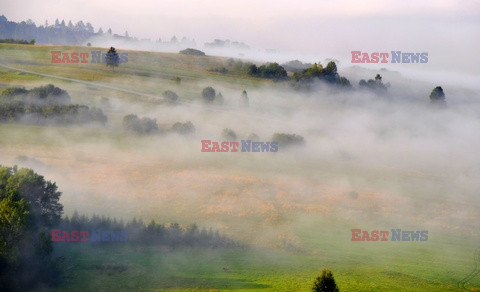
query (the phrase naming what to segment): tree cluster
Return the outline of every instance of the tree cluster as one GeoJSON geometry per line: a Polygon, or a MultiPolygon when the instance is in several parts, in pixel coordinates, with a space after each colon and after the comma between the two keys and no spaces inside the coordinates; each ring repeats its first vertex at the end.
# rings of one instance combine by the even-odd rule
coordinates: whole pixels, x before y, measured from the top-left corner
{"type": "Polygon", "coordinates": [[[375,80],[371,79],[367,81],[363,80],[365,79],[360,80],[359,84],[360,88],[366,88],[378,93],[386,93],[388,86],[389,88],[389,84],[383,84],[381,75],[377,74],[375,77],[375,80]]]}
{"type": "Polygon", "coordinates": [[[288,80],[289,78],[285,69],[277,63],[269,63],[258,66],[251,62],[244,62],[241,60],[235,60],[231,58],[227,60],[226,64],[230,69],[225,68],[227,72],[231,72],[243,75],[247,75],[258,78],[272,79],[276,81],[288,80]]]}
{"type": "Polygon", "coordinates": [[[268,64],[264,64],[258,67],[254,64],[251,64],[248,68],[248,72],[247,70],[248,75],[255,77],[268,79],[272,79],[276,81],[287,80],[289,79],[287,72],[284,68],[277,63],[270,63],[268,64]]]}
{"type": "Polygon", "coordinates": [[[178,122],[174,124],[173,125],[171,130],[176,133],[179,134],[183,135],[187,135],[195,133],[195,128],[192,122],[188,121],[184,123],[178,122]]]}
{"type": "Polygon", "coordinates": [[[49,85],[37,87],[30,90],[20,87],[14,87],[5,89],[0,95],[0,122],[19,122],[31,124],[51,124],[70,125],[75,124],[98,123],[103,125],[107,122],[107,118],[104,114],[101,109],[93,108],[83,105],[71,104],[71,99],[68,93],[64,90],[49,84],[49,85]]]}
{"type": "Polygon", "coordinates": [[[250,47],[246,44],[242,42],[226,40],[216,39],[212,42],[208,43],[209,42],[204,43],[204,46],[208,48],[216,49],[225,48],[232,48],[246,50],[250,49],[250,47]]]}
{"type": "Polygon", "coordinates": [[[142,135],[149,134],[153,134],[159,132],[159,128],[157,124],[156,119],[147,118],[147,117],[140,118],[136,115],[130,114],[123,117],[123,127],[126,131],[142,135]]]}
{"type": "Polygon", "coordinates": [[[130,114],[123,117],[123,129],[128,132],[140,135],[144,135],[161,134],[167,132],[172,132],[183,135],[189,135],[195,133],[195,127],[192,122],[188,121],[184,123],[178,122],[174,123],[170,129],[166,128],[161,128],[157,123],[156,119],[146,117],[140,118],[136,115],[130,114]]]}
{"type": "Polygon", "coordinates": [[[45,180],[43,176],[37,174],[30,169],[23,168],[19,169],[0,166],[0,286],[5,291],[16,290],[20,291],[34,289],[37,285],[58,283],[61,279],[61,272],[59,268],[59,262],[52,257],[53,247],[49,235],[49,229],[59,224],[64,207],[59,202],[61,193],[57,191],[56,184],[45,180]]]}
{"type": "Polygon", "coordinates": [[[337,71],[337,67],[334,61],[330,61],[325,68],[320,64],[314,63],[312,67],[304,70],[302,72],[293,74],[292,79],[294,82],[295,87],[302,87],[299,85],[311,83],[316,80],[320,80],[332,85],[349,88],[351,85],[348,79],[339,75],[337,71]]]}
{"type": "Polygon", "coordinates": [[[297,60],[293,60],[282,64],[280,65],[283,67],[289,72],[299,73],[313,66],[313,64],[309,63],[302,63],[301,61],[297,60]]]}

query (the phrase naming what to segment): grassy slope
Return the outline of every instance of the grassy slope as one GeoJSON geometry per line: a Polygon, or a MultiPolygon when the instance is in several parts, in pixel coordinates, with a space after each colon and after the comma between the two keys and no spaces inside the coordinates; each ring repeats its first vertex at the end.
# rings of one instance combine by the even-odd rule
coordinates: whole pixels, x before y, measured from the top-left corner
{"type": "MultiPolygon", "coordinates": [[[[57,64],[51,64],[51,51],[74,52],[87,52],[99,50],[106,51],[101,48],[73,46],[35,46],[0,44],[0,63],[13,66],[17,68],[82,80],[113,85],[127,89],[158,95],[169,88],[175,89],[176,83],[171,80],[177,77],[182,78],[182,83],[189,86],[181,86],[191,88],[183,98],[198,98],[199,88],[196,83],[207,78],[212,79],[217,83],[228,85],[231,88],[241,89],[258,85],[259,81],[248,77],[229,74],[211,73],[206,70],[218,66],[225,66],[226,58],[214,57],[201,57],[189,56],[173,53],[161,53],[119,50],[119,52],[128,52],[128,62],[120,65],[114,72],[103,64],[90,63],[92,58],[88,58],[89,63],[67,64],[63,63],[57,64]]],[[[4,86],[12,84],[29,85],[34,81],[43,82],[50,82],[49,78],[36,76],[1,68],[0,82],[4,86]]],[[[87,88],[91,90],[99,90],[95,88],[87,88]]]]}

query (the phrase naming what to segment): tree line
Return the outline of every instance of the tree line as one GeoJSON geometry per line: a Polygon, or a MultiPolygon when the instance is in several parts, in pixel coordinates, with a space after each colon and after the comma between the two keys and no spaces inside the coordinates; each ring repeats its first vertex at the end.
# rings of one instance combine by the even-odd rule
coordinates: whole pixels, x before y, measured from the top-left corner
{"type": "Polygon", "coordinates": [[[8,39],[0,39],[0,43],[18,44],[23,44],[34,45],[36,40],[32,39],[30,41],[18,39],[6,38],[8,39]]]}
{"type": "Polygon", "coordinates": [[[47,20],[44,25],[37,26],[32,20],[18,22],[8,21],[6,17],[3,14],[0,18],[0,38],[9,39],[34,40],[38,43],[51,43],[75,45],[83,43],[96,34],[103,34],[103,31],[94,32],[94,28],[90,22],[85,23],[81,20],[74,24],[70,21],[66,24],[64,20],[60,21],[57,19],[54,24],[49,25],[47,20]]]}
{"type": "MultiPolygon", "coordinates": [[[[132,218],[132,220],[125,223],[121,220],[112,219],[104,216],[92,215],[90,218],[75,211],[70,218],[68,216],[64,218],[58,228],[62,230],[87,230],[85,231],[100,230],[114,231],[117,230],[126,231],[128,238],[127,242],[151,245],[160,245],[174,247],[188,246],[193,247],[218,248],[224,248],[241,247],[242,244],[231,239],[211,229],[200,228],[195,224],[191,224],[187,226],[182,226],[176,222],[166,224],[162,223],[158,223],[153,220],[147,224],[141,219],[132,218]]],[[[93,243],[103,243],[101,241],[93,243]]]]}

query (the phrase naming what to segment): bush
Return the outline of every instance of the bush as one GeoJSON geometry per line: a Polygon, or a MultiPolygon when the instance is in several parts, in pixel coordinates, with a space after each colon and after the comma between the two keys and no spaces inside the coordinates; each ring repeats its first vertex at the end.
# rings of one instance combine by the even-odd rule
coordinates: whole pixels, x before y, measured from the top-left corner
{"type": "Polygon", "coordinates": [[[176,122],[172,127],[172,131],[173,131],[179,134],[185,135],[192,134],[195,132],[195,128],[193,124],[189,121],[188,121],[184,123],[176,122]]]}
{"type": "Polygon", "coordinates": [[[164,91],[162,95],[164,98],[172,102],[174,102],[178,100],[178,95],[174,92],[170,90],[166,90],[168,91],[164,91]]]}
{"type": "Polygon", "coordinates": [[[130,114],[123,117],[123,126],[126,131],[132,132],[138,134],[150,134],[158,132],[159,129],[155,119],[146,118],[146,117],[140,119],[136,115],[132,114],[130,114]]]}
{"type": "Polygon", "coordinates": [[[224,67],[213,67],[215,68],[211,68],[207,71],[212,72],[224,74],[228,73],[228,70],[224,67]]]}
{"type": "Polygon", "coordinates": [[[196,56],[205,56],[205,53],[199,50],[194,49],[190,48],[186,48],[188,49],[182,50],[178,53],[182,54],[196,56]]]}
{"type": "Polygon", "coordinates": [[[205,101],[209,102],[213,102],[215,98],[216,94],[216,93],[214,88],[209,86],[209,87],[204,88],[202,91],[202,96],[205,101]]]}
{"type": "Polygon", "coordinates": [[[339,290],[335,282],[333,275],[331,271],[327,269],[324,269],[321,275],[317,277],[314,283],[314,285],[312,289],[314,292],[338,292],[339,290]]]}
{"type": "Polygon", "coordinates": [[[304,145],[305,143],[304,139],[302,136],[294,134],[276,133],[272,136],[272,141],[278,142],[279,147],[288,147],[296,145],[304,145]]]}

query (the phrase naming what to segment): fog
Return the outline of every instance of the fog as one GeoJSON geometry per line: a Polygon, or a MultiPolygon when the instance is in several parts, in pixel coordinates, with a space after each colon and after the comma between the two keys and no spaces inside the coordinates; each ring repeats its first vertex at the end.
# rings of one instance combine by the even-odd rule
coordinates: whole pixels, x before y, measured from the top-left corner
{"type": "MultiPolygon", "coordinates": [[[[0,115],[0,165],[28,167],[57,184],[65,217],[78,214],[106,216],[127,222],[135,218],[159,224],[149,229],[136,228],[136,241],[73,246],[70,242],[56,243],[54,253],[64,260],[66,287],[88,290],[100,287],[104,277],[107,289],[128,282],[122,289],[205,288],[232,287],[294,291],[321,267],[332,268],[344,286],[340,290],[383,289],[390,284],[403,285],[406,281],[450,288],[470,271],[471,251],[478,246],[480,212],[480,73],[478,55],[480,44],[480,6],[478,1],[364,1],[236,1],[105,1],[0,0],[2,11],[10,21],[34,20],[37,25],[60,19],[88,22],[104,31],[111,27],[116,37],[98,34],[79,46],[2,44],[0,59],[1,89],[19,85],[30,89],[50,83],[68,92],[71,106],[82,105],[109,118],[105,125],[86,114],[68,122],[60,114],[55,121],[56,102],[48,103],[49,109],[24,110],[24,117],[13,121],[0,115]],[[290,80],[268,80],[259,74],[249,75],[238,61],[260,64],[297,60],[326,66],[329,61],[335,61],[339,75],[348,79],[353,87],[327,84],[313,76],[317,73],[326,81],[332,76],[320,70],[295,84],[294,72],[288,72],[290,80]],[[274,142],[274,135],[281,133],[303,138],[304,144],[280,145],[277,152],[202,152],[202,140],[240,142],[256,135],[261,142],[274,142]],[[128,62],[112,70],[101,63],[50,63],[50,51],[107,51],[112,45],[120,53],[128,53],[128,62]],[[364,230],[401,230],[428,231],[428,242],[355,242],[351,240],[354,227],[364,230]],[[428,63],[352,63],[351,51],[428,53],[428,63]],[[126,115],[137,115],[137,121],[155,122],[158,129],[143,132],[127,125],[126,115]],[[196,237],[170,229],[172,236],[161,238],[162,226],[174,226],[177,221],[185,232],[194,223],[199,227],[196,237]],[[446,104],[431,102],[430,95],[437,85],[444,89],[446,104]],[[224,100],[207,102],[201,91],[210,85],[224,100]],[[222,48],[204,44],[217,39],[247,44],[222,48]],[[194,133],[181,133],[173,125],[190,121],[195,127],[194,133]],[[359,81],[373,79],[380,73],[382,88],[374,86],[359,86],[359,81]],[[189,56],[177,53],[187,47],[204,51],[207,56],[189,56]],[[219,231],[220,236],[209,242],[205,230],[219,231]],[[178,95],[178,101],[163,95],[169,89],[178,95]],[[235,133],[236,139],[225,137],[227,128],[235,133]],[[94,270],[95,281],[84,281],[94,270]],[[132,39],[122,38],[126,30],[132,39]],[[174,35],[179,42],[169,42],[174,35]]],[[[67,220],[63,220],[64,229],[80,228],[67,220]]],[[[28,109],[28,100],[10,110],[28,109]]],[[[476,269],[462,285],[477,275],[476,269]]],[[[478,284],[477,278],[467,285],[478,284]]]]}
{"type": "MultiPolygon", "coordinates": [[[[217,228],[231,237],[260,245],[277,246],[279,238],[300,248],[307,247],[298,236],[299,230],[311,228],[318,219],[339,223],[347,234],[355,226],[381,228],[407,228],[458,232],[472,237],[480,235],[475,225],[478,221],[480,162],[477,149],[480,142],[480,102],[478,89],[450,85],[446,75],[441,84],[406,79],[398,72],[357,69],[344,72],[355,85],[358,79],[373,78],[375,73],[382,73],[383,81],[391,84],[386,95],[382,96],[367,90],[341,90],[317,83],[310,92],[295,91],[286,83],[274,83],[248,88],[249,107],[242,106],[241,89],[211,80],[185,81],[174,90],[180,95],[179,103],[154,105],[140,101],[127,100],[113,91],[109,94],[110,106],[103,109],[109,118],[107,127],[39,127],[34,133],[3,129],[3,135],[16,142],[3,146],[0,158],[5,164],[17,164],[33,168],[58,184],[67,216],[75,210],[87,214],[103,214],[128,220],[134,217],[163,222],[197,223],[201,226],[217,228]],[[294,133],[304,137],[306,144],[298,147],[280,148],[278,152],[242,153],[201,153],[201,140],[225,141],[221,134],[224,128],[234,129],[239,141],[254,133],[263,141],[271,141],[273,133],[294,133]],[[143,117],[155,118],[160,127],[167,129],[176,122],[192,121],[196,129],[195,134],[185,136],[169,133],[141,136],[123,132],[120,117],[131,113],[143,117]],[[224,96],[224,105],[206,104],[200,98],[201,88],[210,85],[224,96]],[[437,107],[431,104],[428,97],[432,88],[442,84],[446,95],[447,107],[437,107]],[[184,100],[181,95],[192,88],[199,88],[197,100],[184,100]],[[35,145],[38,139],[45,142],[35,145]]],[[[86,95],[70,93],[72,100],[91,100],[87,105],[100,105],[87,89],[86,95]]],[[[69,90],[68,83],[57,83],[60,87],[69,90]]]]}

